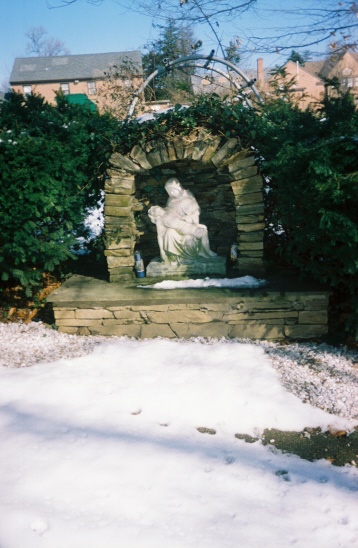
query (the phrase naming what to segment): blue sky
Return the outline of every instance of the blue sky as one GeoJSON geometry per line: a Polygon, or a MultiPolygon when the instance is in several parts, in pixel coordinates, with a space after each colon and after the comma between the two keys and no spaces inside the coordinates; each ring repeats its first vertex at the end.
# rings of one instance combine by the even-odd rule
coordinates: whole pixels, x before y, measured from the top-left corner
{"type": "MultiPolygon", "coordinates": [[[[142,49],[146,42],[155,38],[157,32],[152,26],[152,19],[140,14],[126,11],[113,0],[104,0],[101,5],[90,4],[85,0],[79,0],[68,7],[57,9],[48,9],[49,0],[0,0],[0,34],[1,38],[0,57],[0,89],[5,89],[15,58],[28,56],[26,49],[28,41],[26,34],[32,27],[44,27],[48,32],[48,37],[60,39],[72,54],[99,53],[142,49]]],[[[284,15],[265,11],[265,8],[284,9],[297,2],[297,0],[258,0],[257,5],[264,10],[258,13],[250,10],[240,20],[220,26],[220,30],[228,42],[230,38],[239,34],[238,25],[249,32],[258,29],[265,29],[275,26],[279,20],[280,24],[284,23],[284,15]]],[[[274,55],[267,56],[259,54],[245,60],[246,66],[241,68],[255,67],[258,55],[264,57],[266,67],[282,63],[288,55],[287,51],[284,56],[274,55]]],[[[204,42],[204,50],[209,52],[213,45],[210,41],[208,28],[197,28],[194,34],[204,42]]]]}
{"type": "Polygon", "coordinates": [[[67,7],[59,9],[49,9],[46,0],[2,0],[0,8],[0,29],[1,41],[0,72],[0,87],[8,79],[15,58],[28,55],[26,48],[28,41],[26,34],[31,27],[44,27],[48,32],[48,36],[60,39],[72,54],[93,53],[101,53],[115,51],[135,50],[145,44],[152,34],[151,19],[137,14],[126,12],[111,0],[107,1],[101,6],[90,5],[86,1],[80,0],[76,3],[67,7]]]}

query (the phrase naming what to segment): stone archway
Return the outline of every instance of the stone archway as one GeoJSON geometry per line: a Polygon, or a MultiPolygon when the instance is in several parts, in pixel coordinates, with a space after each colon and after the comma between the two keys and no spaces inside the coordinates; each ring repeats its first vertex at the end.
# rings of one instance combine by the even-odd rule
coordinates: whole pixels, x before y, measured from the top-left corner
{"type": "Polygon", "coordinates": [[[202,209],[201,220],[208,226],[210,241],[214,243],[213,249],[226,256],[232,243],[237,243],[239,252],[239,275],[263,276],[264,272],[263,251],[264,221],[263,180],[255,163],[255,157],[252,151],[241,147],[238,139],[232,137],[224,142],[201,127],[185,136],[176,135],[148,143],[144,149],[137,144],[126,156],[114,151],[110,159],[110,167],[105,185],[105,206],[106,254],[110,281],[117,282],[133,279],[134,249],[140,245],[146,260],[155,250],[155,233],[148,223],[146,211],[152,205],[157,205],[163,195],[164,181],[180,171],[180,179],[184,187],[192,190],[202,209]]]}

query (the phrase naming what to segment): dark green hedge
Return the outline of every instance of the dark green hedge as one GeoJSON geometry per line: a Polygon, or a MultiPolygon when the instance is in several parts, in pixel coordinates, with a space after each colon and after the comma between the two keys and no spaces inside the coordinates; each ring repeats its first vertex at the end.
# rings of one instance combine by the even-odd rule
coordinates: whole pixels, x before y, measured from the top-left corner
{"type": "Polygon", "coordinates": [[[17,281],[25,288],[28,295],[39,286],[43,272],[51,272],[58,265],[75,256],[73,252],[77,244],[77,238],[86,233],[83,223],[87,208],[97,203],[102,182],[104,165],[110,151],[108,136],[116,126],[111,119],[100,116],[81,106],[69,105],[64,97],[58,97],[58,106],[51,106],[38,96],[25,97],[14,93],[0,105],[0,166],[1,182],[0,205],[0,250],[1,280],[17,281]]]}
{"type": "Polygon", "coordinates": [[[343,327],[355,337],[358,324],[358,115],[357,108],[350,94],[343,94],[338,97],[325,99],[317,111],[302,111],[284,100],[277,100],[266,104],[257,120],[257,134],[256,145],[263,159],[262,170],[269,178],[267,200],[267,216],[270,227],[268,238],[271,255],[277,254],[306,277],[326,283],[334,292],[333,301],[335,305],[334,317],[337,322],[346,315],[345,325],[332,325],[332,336],[335,329],[339,330],[343,327]]]}

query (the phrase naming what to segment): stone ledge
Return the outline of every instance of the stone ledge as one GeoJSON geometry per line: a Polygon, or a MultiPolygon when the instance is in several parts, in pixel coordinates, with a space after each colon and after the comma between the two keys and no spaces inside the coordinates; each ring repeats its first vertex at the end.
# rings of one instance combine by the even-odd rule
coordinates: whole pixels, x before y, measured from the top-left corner
{"type": "Polygon", "coordinates": [[[245,322],[241,324],[237,324],[231,327],[229,336],[232,338],[244,338],[264,340],[281,340],[285,338],[284,325],[274,324],[269,325],[265,323],[256,322],[250,323],[245,322]]]}
{"type": "Polygon", "coordinates": [[[230,326],[224,323],[216,322],[201,324],[192,324],[178,323],[169,325],[178,338],[187,339],[193,337],[216,338],[229,337],[229,332],[230,326]]]}
{"type": "Polygon", "coordinates": [[[324,325],[328,323],[328,315],[326,310],[305,310],[299,312],[299,324],[305,325],[316,324],[322,324],[324,325]]]}
{"type": "Polygon", "coordinates": [[[220,288],[189,290],[172,290],[162,291],[140,288],[140,284],[149,280],[137,280],[137,285],[111,284],[107,282],[81,276],[73,276],[49,296],[48,301],[52,302],[55,318],[59,331],[81,335],[127,336],[137,338],[153,338],[157,337],[176,338],[204,337],[217,338],[241,338],[274,340],[319,338],[327,333],[327,313],[329,293],[323,290],[285,290],[271,283],[267,287],[248,290],[234,290],[220,288]]]}
{"type": "Polygon", "coordinates": [[[223,320],[232,322],[235,321],[239,322],[253,319],[258,320],[266,320],[264,321],[272,320],[281,319],[282,321],[288,319],[294,319],[298,321],[299,315],[298,311],[292,310],[287,310],[277,309],[274,311],[251,311],[232,313],[224,314],[223,320]]]}
{"type": "Polygon", "coordinates": [[[284,332],[285,336],[291,339],[308,339],[320,337],[326,335],[328,331],[327,325],[296,325],[292,326],[284,326],[284,332]]]}
{"type": "Polygon", "coordinates": [[[100,308],[96,309],[92,308],[90,309],[77,309],[75,313],[75,318],[78,319],[89,319],[91,320],[96,319],[96,320],[100,319],[104,319],[113,318],[114,317],[112,312],[108,310],[100,308]]]}
{"type": "Polygon", "coordinates": [[[113,336],[124,336],[136,338],[141,338],[141,325],[130,325],[118,324],[116,325],[106,326],[100,325],[96,326],[90,330],[92,335],[113,336]]]}
{"type": "Polygon", "coordinates": [[[141,338],[146,339],[151,339],[159,337],[170,338],[176,338],[177,336],[171,327],[171,326],[164,324],[158,325],[152,324],[148,324],[141,327],[141,338]]]}
{"type": "Polygon", "coordinates": [[[304,325],[285,323],[284,319],[252,319],[239,322],[211,320],[204,323],[192,323],[189,316],[179,322],[167,323],[141,323],[137,321],[121,319],[113,320],[104,320],[56,319],[56,324],[60,332],[82,335],[125,336],[139,338],[172,337],[186,338],[200,336],[214,338],[226,337],[231,338],[266,339],[283,340],[287,338],[296,340],[318,338],[327,334],[328,330],[327,325],[317,324],[304,325]]]}
{"type": "Polygon", "coordinates": [[[179,309],[176,311],[169,311],[161,313],[148,311],[146,315],[148,323],[157,324],[164,324],[181,323],[194,324],[209,323],[215,321],[222,321],[222,313],[218,312],[212,312],[197,310],[179,309]]]}

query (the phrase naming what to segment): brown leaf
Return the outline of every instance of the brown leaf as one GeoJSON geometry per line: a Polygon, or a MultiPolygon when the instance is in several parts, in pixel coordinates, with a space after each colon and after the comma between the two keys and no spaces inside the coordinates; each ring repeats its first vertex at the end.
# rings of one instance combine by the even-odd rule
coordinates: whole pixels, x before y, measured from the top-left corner
{"type": "Polygon", "coordinates": [[[344,430],[338,430],[331,427],[329,427],[328,430],[329,434],[336,438],[346,436],[347,434],[348,433],[344,430]]]}

